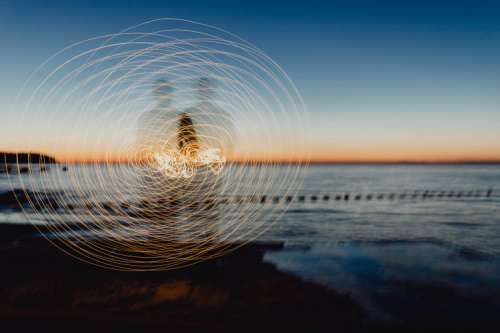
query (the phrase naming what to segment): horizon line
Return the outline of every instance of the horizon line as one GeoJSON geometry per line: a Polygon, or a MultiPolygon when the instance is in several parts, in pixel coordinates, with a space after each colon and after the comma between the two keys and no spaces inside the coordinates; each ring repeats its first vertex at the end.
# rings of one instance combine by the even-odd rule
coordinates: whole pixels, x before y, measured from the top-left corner
{"type": "MultiPolygon", "coordinates": [[[[500,158],[476,158],[420,159],[330,159],[296,159],[276,158],[275,160],[269,159],[257,159],[241,159],[229,160],[228,163],[237,164],[283,164],[337,165],[438,165],[442,164],[453,165],[477,165],[500,164],[500,158]]],[[[103,158],[88,159],[70,158],[65,159],[41,152],[27,151],[29,152],[0,151],[0,154],[4,154],[33,155],[43,155],[47,157],[54,158],[56,163],[63,164],[101,164],[105,163],[110,164],[126,164],[134,161],[133,159],[119,158],[112,159],[107,160],[103,158]]]]}
{"type": "MultiPolygon", "coordinates": [[[[392,159],[351,159],[347,160],[321,159],[282,159],[278,158],[274,159],[240,159],[228,160],[227,163],[236,164],[260,164],[295,165],[293,164],[302,165],[426,165],[440,165],[438,164],[457,165],[477,165],[500,164],[500,159],[496,158],[488,159],[459,158],[453,159],[404,159],[400,160],[392,159]]],[[[97,159],[91,160],[66,160],[66,163],[80,163],[84,164],[97,163],[126,164],[136,160],[124,159],[119,158],[115,160],[112,159],[108,160],[97,159]]],[[[57,162],[61,161],[56,159],[57,162]]]]}

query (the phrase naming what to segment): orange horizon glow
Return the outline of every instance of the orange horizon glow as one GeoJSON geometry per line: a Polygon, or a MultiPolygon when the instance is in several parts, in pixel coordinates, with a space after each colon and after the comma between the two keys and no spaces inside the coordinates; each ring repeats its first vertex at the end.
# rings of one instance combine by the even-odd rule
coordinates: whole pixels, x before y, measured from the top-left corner
{"type": "MultiPolygon", "coordinates": [[[[478,149],[475,151],[461,152],[455,149],[427,151],[426,152],[414,150],[411,154],[409,150],[401,151],[387,151],[383,152],[366,149],[364,150],[359,149],[352,151],[342,151],[340,150],[328,152],[310,152],[310,156],[304,155],[300,156],[292,153],[288,154],[284,153],[278,154],[271,156],[264,154],[248,154],[237,156],[227,161],[235,163],[274,163],[278,164],[293,163],[328,164],[352,164],[416,163],[500,163],[500,151],[492,151],[488,149],[478,149]]],[[[140,163],[140,159],[126,154],[114,153],[60,153],[44,151],[32,151],[29,153],[39,153],[48,155],[54,157],[58,163],[80,163],[84,164],[99,163],[140,163]]],[[[14,153],[17,151],[9,150],[8,152],[14,153]]]]}

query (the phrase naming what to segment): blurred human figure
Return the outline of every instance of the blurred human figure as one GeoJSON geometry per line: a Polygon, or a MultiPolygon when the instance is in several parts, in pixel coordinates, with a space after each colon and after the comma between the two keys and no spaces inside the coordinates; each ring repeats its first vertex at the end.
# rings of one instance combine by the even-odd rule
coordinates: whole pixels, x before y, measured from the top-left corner
{"type": "Polygon", "coordinates": [[[169,211],[165,211],[165,207],[176,201],[177,197],[172,194],[171,188],[175,185],[171,180],[167,179],[161,169],[157,167],[157,161],[155,157],[159,154],[168,150],[176,149],[176,139],[175,135],[178,115],[176,110],[172,105],[174,94],[174,87],[169,81],[163,80],[157,80],[153,89],[153,94],[157,103],[154,108],[142,114],[138,119],[136,145],[137,143],[137,153],[142,166],[138,187],[137,185],[139,199],[143,208],[138,215],[150,218],[155,217],[162,218],[169,211]]]}
{"type": "MultiPolygon", "coordinates": [[[[230,157],[232,153],[232,142],[234,138],[233,122],[229,113],[216,104],[217,93],[215,81],[207,77],[200,77],[194,84],[194,98],[195,100],[194,105],[183,110],[181,114],[181,122],[192,124],[196,137],[194,142],[191,136],[194,132],[184,131],[184,137],[187,141],[191,140],[191,149],[187,149],[194,152],[200,163],[196,171],[197,175],[193,181],[199,189],[209,201],[213,201],[221,193],[221,186],[224,180],[224,176],[222,170],[226,162],[230,157]]],[[[179,142],[180,146],[184,146],[184,142],[179,142]]]]}
{"type": "Polygon", "coordinates": [[[174,89],[172,84],[165,80],[158,80],[155,85],[153,92],[157,103],[155,108],[142,114],[138,121],[137,139],[139,156],[143,161],[151,161],[155,152],[159,152],[171,148],[175,147],[175,129],[177,117],[176,109],[172,107],[172,102],[174,94],[174,89]]]}
{"type": "Polygon", "coordinates": [[[198,153],[200,146],[198,138],[196,129],[195,129],[191,115],[188,113],[184,112],[179,115],[177,129],[177,147],[180,153],[181,154],[192,160],[196,160],[198,157],[198,153]]]}
{"type": "Polygon", "coordinates": [[[158,80],[153,91],[158,103],[155,108],[143,114],[139,119],[137,135],[138,149],[144,168],[140,183],[140,195],[144,202],[144,217],[171,215],[191,210],[190,214],[207,215],[216,205],[223,177],[220,173],[232,148],[233,127],[230,115],[212,101],[216,93],[213,81],[207,78],[200,78],[195,84],[195,102],[193,106],[182,110],[176,110],[172,105],[174,90],[172,84],[164,80],[158,80]]]}
{"type": "Polygon", "coordinates": [[[232,143],[234,139],[234,127],[231,115],[225,110],[218,106],[214,101],[217,96],[217,91],[215,82],[211,79],[207,77],[201,77],[194,83],[195,98],[196,102],[193,106],[184,110],[183,114],[189,115],[192,119],[196,130],[200,146],[206,148],[220,150],[220,156],[226,159],[230,158],[233,150],[232,143]]]}

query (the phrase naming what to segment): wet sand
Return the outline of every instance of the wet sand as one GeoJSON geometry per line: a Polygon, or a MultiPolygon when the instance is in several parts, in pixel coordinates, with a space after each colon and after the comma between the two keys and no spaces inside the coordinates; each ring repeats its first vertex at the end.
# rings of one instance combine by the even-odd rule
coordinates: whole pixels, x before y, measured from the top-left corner
{"type": "Polygon", "coordinates": [[[271,264],[263,261],[264,251],[280,251],[281,244],[250,244],[224,257],[179,270],[159,272],[119,272],[102,269],[81,262],[61,252],[44,239],[36,236],[36,231],[31,225],[12,225],[2,224],[0,228],[0,262],[3,268],[0,277],[0,321],[3,327],[18,331],[38,330],[97,331],[150,331],[154,330],[209,331],[252,331],[261,330],[327,332],[364,331],[366,317],[362,308],[348,296],[279,271],[271,264]]]}

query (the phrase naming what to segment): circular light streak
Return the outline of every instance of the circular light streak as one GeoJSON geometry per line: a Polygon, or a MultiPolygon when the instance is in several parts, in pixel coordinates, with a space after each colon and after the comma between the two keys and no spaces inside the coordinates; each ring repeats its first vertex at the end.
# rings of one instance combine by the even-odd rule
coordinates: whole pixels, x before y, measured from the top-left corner
{"type": "Polygon", "coordinates": [[[119,33],[89,39],[69,46],[48,59],[28,80],[17,101],[24,106],[20,116],[19,130],[30,151],[38,151],[56,155],[60,164],[68,165],[67,172],[59,165],[32,162],[27,173],[11,178],[12,186],[23,189],[29,202],[26,212],[31,221],[44,221],[43,235],[63,251],[83,261],[106,268],[121,270],[162,270],[182,267],[222,255],[252,241],[278,220],[290,203],[263,205],[255,198],[293,195],[299,190],[306,159],[305,140],[307,117],[300,95],[288,76],[274,61],[253,45],[231,33],[208,25],[177,19],[158,19],[134,26],[119,33]]]}

